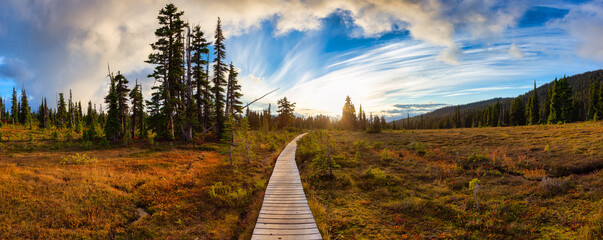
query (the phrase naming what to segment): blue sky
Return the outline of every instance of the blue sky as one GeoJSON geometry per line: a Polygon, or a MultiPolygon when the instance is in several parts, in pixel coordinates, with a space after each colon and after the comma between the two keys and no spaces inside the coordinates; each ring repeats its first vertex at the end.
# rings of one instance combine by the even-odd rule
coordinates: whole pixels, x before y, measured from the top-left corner
{"type": "MultiPolygon", "coordinates": [[[[295,112],[306,115],[321,113],[335,116],[339,114],[346,95],[350,96],[357,109],[361,103],[366,111],[392,118],[420,113],[449,104],[461,104],[497,97],[512,97],[530,90],[534,80],[540,85],[562,76],[600,69],[603,65],[603,1],[484,1],[470,0],[396,1],[374,0],[289,1],[263,0],[185,1],[173,1],[185,13],[184,17],[188,22],[201,24],[209,39],[213,38],[216,17],[221,16],[227,36],[227,58],[239,69],[245,103],[275,88],[281,89],[251,107],[257,110],[285,96],[297,103],[295,112]]],[[[91,100],[99,105],[107,89],[107,62],[114,71],[121,70],[132,82],[137,78],[143,85],[148,97],[154,81],[145,77],[154,67],[143,62],[151,51],[149,44],[154,41],[153,32],[157,27],[156,14],[167,2],[160,0],[138,1],[52,1],[48,2],[5,0],[6,4],[0,11],[0,95],[7,98],[15,85],[19,90],[24,84],[35,107],[44,95],[53,101],[57,92],[67,92],[72,88],[75,100],[91,100]]]]}

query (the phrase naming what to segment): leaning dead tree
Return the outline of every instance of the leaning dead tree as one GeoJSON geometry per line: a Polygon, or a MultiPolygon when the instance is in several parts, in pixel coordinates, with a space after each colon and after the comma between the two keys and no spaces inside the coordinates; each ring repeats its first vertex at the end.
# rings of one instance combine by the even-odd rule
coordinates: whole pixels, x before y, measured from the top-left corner
{"type": "MultiPolygon", "coordinates": [[[[277,88],[267,93],[245,105],[245,106],[235,112],[234,113],[232,117],[240,122],[241,121],[239,113],[240,114],[242,114],[242,109],[244,109],[261,99],[274,92],[275,92],[281,88],[277,88]]],[[[231,132],[230,133],[229,156],[229,160],[231,167],[233,164],[232,154],[232,150],[234,143],[234,135],[237,130],[233,124],[231,132]]],[[[250,162],[249,151],[248,141],[246,138],[245,143],[245,148],[247,152],[247,159],[248,163],[250,162]]]]}

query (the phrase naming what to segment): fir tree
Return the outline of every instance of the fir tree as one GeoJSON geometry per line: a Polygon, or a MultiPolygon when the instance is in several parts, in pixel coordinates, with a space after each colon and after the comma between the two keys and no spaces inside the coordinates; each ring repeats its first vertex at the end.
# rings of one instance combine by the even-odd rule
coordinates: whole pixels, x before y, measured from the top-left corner
{"type": "Polygon", "coordinates": [[[232,62],[229,67],[229,73],[227,85],[227,94],[226,105],[227,113],[233,116],[237,113],[242,113],[242,103],[240,100],[243,94],[241,92],[241,87],[238,82],[237,78],[238,74],[234,68],[232,62]]]}
{"type": "Polygon", "coordinates": [[[362,104],[361,106],[360,104],[359,109],[357,117],[357,127],[363,130],[363,131],[365,130],[365,126],[364,125],[362,115],[363,115],[362,104]]]}
{"type": "Polygon", "coordinates": [[[136,129],[138,129],[141,137],[145,134],[144,117],[144,103],[142,91],[142,86],[136,81],[135,87],[132,90],[129,95],[132,104],[131,127],[131,136],[136,138],[136,129]]]}
{"type": "Polygon", "coordinates": [[[554,83],[552,90],[552,95],[550,109],[550,113],[548,119],[549,124],[553,123],[553,124],[561,122],[565,123],[567,122],[571,122],[572,118],[572,91],[568,81],[566,77],[565,77],[554,83]]]}
{"type": "Polygon", "coordinates": [[[511,125],[516,126],[525,125],[526,120],[525,115],[525,106],[523,102],[520,97],[518,97],[513,100],[511,108],[511,125]]]}
{"type": "Polygon", "coordinates": [[[542,112],[540,115],[541,119],[540,122],[542,123],[546,123],[548,122],[548,118],[550,114],[551,110],[551,102],[553,93],[553,89],[558,80],[555,78],[553,82],[551,87],[548,88],[547,94],[542,111],[542,112]]]}
{"type": "Polygon", "coordinates": [[[342,116],[341,120],[342,128],[345,129],[350,130],[354,130],[357,124],[356,121],[356,117],[355,108],[351,101],[351,98],[347,95],[345,101],[343,108],[342,109],[342,116]]]}
{"type": "Polygon", "coordinates": [[[68,114],[67,120],[68,126],[73,129],[75,127],[74,108],[73,104],[72,93],[71,88],[69,91],[69,96],[67,108],[67,116],[68,114]]]}
{"type": "Polygon", "coordinates": [[[601,94],[600,85],[598,80],[596,80],[590,85],[590,89],[589,93],[590,93],[588,113],[588,120],[592,120],[594,118],[595,114],[600,113],[598,114],[600,117],[601,113],[599,112],[599,108],[601,99],[600,100],[601,94]]]}
{"type": "Polygon", "coordinates": [[[11,113],[10,113],[13,123],[19,123],[19,107],[18,103],[17,92],[15,88],[13,86],[13,92],[11,100],[11,113]]]}
{"type": "Polygon", "coordinates": [[[118,133],[118,137],[120,138],[124,136],[127,130],[126,129],[127,121],[129,113],[128,99],[130,90],[127,85],[129,82],[118,70],[118,73],[113,79],[115,86],[115,93],[117,96],[118,109],[119,115],[120,129],[118,133]]]}
{"type": "Polygon", "coordinates": [[[157,38],[156,42],[151,44],[152,49],[156,52],[150,54],[147,63],[156,64],[153,74],[148,75],[161,84],[153,87],[153,96],[151,102],[148,104],[151,109],[153,128],[160,136],[172,140],[174,137],[175,113],[181,103],[178,98],[183,87],[184,64],[183,53],[184,44],[181,36],[186,25],[181,19],[183,12],[178,10],[174,4],[167,4],[160,12],[158,18],[160,26],[154,33],[157,38]]]}
{"type": "Polygon", "coordinates": [[[227,68],[226,64],[224,63],[226,55],[225,54],[224,37],[222,32],[221,21],[218,17],[217,24],[215,33],[214,50],[214,64],[213,68],[214,72],[213,81],[213,86],[212,91],[214,95],[214,105],[215,125],[216,135],[221,136],[223,130],[225,119],[224,109],[225,105],[224,92],[225,90],[223,86],[226,85],[225,72],[227,68]]]}
{"type": "Polygon", "coordinates": [[[59,93],[59,101],[57,105],[56,120],[57,126],[58,128],[62,128],[66,127],[66,123],[68,115],[67,114],[67,109],[63,94],[64,93],[59,93]]]}
{"type": "Polygon", "coordinates": [[[47,102],[46,98],[43,98],[38,112],[39,126],[41,128],[47,128],[49,125],[49,110],[47,106],[47,102]]]}
{"type": "Polygon", "coordinates": [[[527,123],[530,125],[535,125],[539,124],[540,120],[540,109],[538,96],[536,86],[536,81],[534,81],[534,89],[531,96],[528,101],[528,106],[526,110],[527,112],[527,123]]]}
{"type": "Polygon", "coordinates": [[[24,88],[22,88],[21,101],[19,119],[21,124],[27,124],[30,122],[27,122],[30,117],[31,109],[29,105],[26,92],[24,88]]]}
{"type": "Polygon", "coordinates": [[[277,101],[278,107],[277,113],[278,111],[278,117],[279,123],[281,128],[286,128],[290,126],[290,122],[295,118],[294,114],[293,114],[295,106],[296,103],[291,103],[285,96],[284,98],[277,101]]]}
{"type": "Polygon", "coordinates": [[[109,92],[107,96],[105,97],[105,101],[108,105],[108,112],[106,120],[104,130],[105,128],[105,137],[109,140],[115,141],[119,139],[120,130],[122,129],[120,118],[119,103],[119,98],[118,94],[116,90],[116,84],[114,78],[111,77],[111,82],[109,92]]]}
{"type": "Polygon", "coordinates": [[[196,87],[196,92],[195,96],[196,100],[198,115],[197,113],[198,122],[203,130],[207,128],[210,123],[211,105],[211,90],[210,83],[208,80],[208,75],[204,70],[204,66],[208,65],[209,57],[209,50],[208,48],[209,44],[204,37],[204,35],[199,25],[193,27],[191,51],[193,52],[192,57],[193,70],[192,74],[196,87]],[[204,59],[203,55],[207,56],[207,59],[204,59]]]}
{"type": "Polygon", "coordinates": [[[4,110],[5,106],[4,108],[4,103],[2,98],[0,98],[0,128],[2,125],[2,120],[4,120],[4,110]]]}

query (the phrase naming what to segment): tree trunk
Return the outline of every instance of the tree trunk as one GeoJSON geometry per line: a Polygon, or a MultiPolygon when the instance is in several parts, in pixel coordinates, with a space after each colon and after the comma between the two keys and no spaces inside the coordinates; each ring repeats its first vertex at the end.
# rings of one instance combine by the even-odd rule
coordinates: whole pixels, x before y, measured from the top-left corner
{"type": "Polygon", "coordinates": [[[330,154],[331,149],[330,148],[330,137],[331,136],[327,135],[327,161],[329,166],[329,170],[330,176],[333,176],[332,166],[333,168],[332,160],[330,154]]]}

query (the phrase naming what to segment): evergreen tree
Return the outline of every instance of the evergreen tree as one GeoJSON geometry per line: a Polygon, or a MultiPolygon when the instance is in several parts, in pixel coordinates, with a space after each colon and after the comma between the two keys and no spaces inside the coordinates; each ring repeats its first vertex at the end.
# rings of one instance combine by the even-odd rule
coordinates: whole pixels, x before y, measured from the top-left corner
{"type": "Polygon", "coordinates": [[[203,67],[208,64],[209,52],[208,48],[209,44],[204,37],[204,35],[199,25],[193,27],[191,51],[193,52],[192,58],[193,70],[192,76],[196,86],[196,92],[195,96],[196,100],[198,114],[197,115],[198,119],[197,121],[203,130],[207,128],[210,123],[211,105],[211,90],[210,83],[208,80],[208,75],[204,71],[203,67]],[[203,59],[203,55],[207,55],[207,59],[203,59]]]}
{"type": "MultiPolygon", "coordinates": [[[[599,90],[599,106],[597,112],[598,119],[600,119],[603,115],[603,84],[600,83],[599,90]]],[[[594,116],[593,119],[594,120],[595,120],[594,116]]]]}
{"type": "Polygon", "coordinates": [[[122,129],[120,118],[119,103],[119,98],[118,94],[116,90],[116,84],[115,79],[111,76],[111,82],[109,92],[107,96],[105,97],[105,101],[108,105],[108,112],[106,120],[104,130],[105,128],[105,137],[109,140],[115,141],[119,139],[120,130],[122,129]]]}
{"type": "Polygon", "coordinates": [[[68,126],[73,129],[75,127],[74,110],[72,95],[72,92],[70,88],[69,92],[69,96],[67,108],[67,116],[68,114],[67,120],[68,126]]]}
{"type": "Polygon", "coordinates": [[[86,123],[87,129],[84,134],[84,139],[88,140],[92,140],[97,138],[98,136],[97,125],[98,118],[98,114],[95,108],[92,107],[92,105],[91,101],[89,101],[88,106],[86,118],[86,123]]]}
{"type": "Polygon", "coordinates": [[[4,109],[5,109],[3,100],[4,99],[0,98],[0,128],[2,125],[2,120],[4,120],[4,109]]]}
{"type": "Polygon", "coordinates": [[[357,117],[357,126],[358,128],[363,130],[363,131],[365,130],[365,126],[364,125],[362,116],[363,114],[362,106],[360,104],[359,109],[357,117]]]}
{"type": "Polygon", "coordinates": [[[151,109],[154,130],[162,137],[172,140],[174,137],[175,116],[176,112],[182,104],[179,97],[183,88],[184,63],[183,54],[184,43],[182,37],[186,24],[181,19],[183,12],[178,10],[174,4],[167,4],[160,12],[158,18],[160,26],[154,33],[157,38],[156,42],[151,44],[152,49],[156,52],[150,54],[147,63],[156,65],[153,73],[148,76],[162,84],[153,87],[154,92],[151,102],[148,104],[151,109]]]}
{"type": "Polygon", "coordinates": [[[118,109],[119,115],[120,128],[118,134],[118,139],[124,136],[127,130],[126,129],[127,121],[129,114],[129,108],[128,103],[130,90],[127,85],[130,82],[118,71],[117,75],[113,77],[114,85],[115,83],[115,93],[117,96],[118,109]]]}
{"type": "Polygon", "coordinates": [[[242,103],[240,100],[243,94],[241,92],[241,87],[238,82],[237,78],[238,74],[234,68],[232,62],[229,67],[229,73],[227,85],[227,92],[226,105],[227,113],[233,116],[237,113],[242,113],[242,103]]]}
{"type": "Polygon", "coordinates": [[[89,100],[86,117],[85,119],[87,126],[93,126],[93,121],[96,122],[98,113],[97,114],[96,109],[93,109],[91,100],[90,102],[89,100]]]}
{"type": "Polygon", "coordinates": [[[20,105],[20,109],[19,119],[21,124],[28,124],[27,120],[31,118],[28,117],[30,117],[31,109],[28,103],[27,95],[25,90],[26,89],[22,88],[21,100],[20,105]]]}
{"type": "Polygon", "coordinates": [[[511,125],[516,126],[525,125],[526,121],[525,112],[525,106],[523,102],[520,97],[516,97],[513,101],[511,108],[511,125]]]}
{"type": "Polygon", "coordinates": [[[49,125],[49,111],[46,98],[43,98],[40,108],[38,112],[39,126],[41,128],[47,128],[49,125]]]}
{"type": "Polygon", "coordinates": [[[553,123],[553,124],[561,122],[565,123],[567,122],[571,122],[572,118],[572,91],[566,76],[558,81],[553,85],[552,95],[550,109],[550,113],[548,119],[548,124],[553,123]]]}
{"type": "Polygon", "coordinates": [[[354,130],[357,124],[356,117],[355,108],[351,101],[351,98],[348,96],[346,96],[345,103],[342,109],[342,116],[341,120],[342,128],[348,130],[354,130]]]}
{"type": "Polygon", "coordinates": [[[599,112],[601,101],[600,96],[601,98],[601,93],[599,81],[595,80],[590,86],[590,93],[588,113],[588,120],[592,120],[596,114],[601,117],[601,112],[599,112]]]}
{"type": "Polygon", "coordinates": [[[462,127],[462,123],[460,110],[460,106],[457,105],[455,108],[453,115],[453,126],[454,128],[458,128],[462,127]]]}
{"type": "Polygon", "coordinates": [[[13,86],[13,92],[11,102],[11,113],[10,113],[13,123],[19,123],[19,108],[17,94],[16,90],[13,86]]]}
{"type": "Polygon", "coordinates": [[[285,128],[289,127],[290,123],[295,117],[293,113],[294,112],[295,104],[288,101],[288,100],[285,96],[284,98],[277,101],[278,107],[277,113],[278,111],[278,116],[280,127],[281,128],[285,128]]]}
{"type": "Polygon", "coordinates": [[[221,136],[224,126],[225,118],[224,109],[225,105],[224,92],[225,90],[223,86],[226,85],[225,72],[227,68],[226,64],[224,63],[225,59],[225,54],[224,37],[222,32],[221,21],[218,17],[217,24],[215,33],[214,50],[214,64],[213,68],[214,72],[213,81],[213,86],[212,91],[214,95],[214,105],[215,125],[216,135],[221,136]]]}
{"type": "Polygon", "coordinates": [[[533,92],[528,101],[527,114],[527,123],[530,125],[535,125],[539,124],[540,120],[540,109],[538,96],[536,86],[536,81],[534,81],[534,88],[533,92]]]}
{"type": "Polygon", "coordinates": [[[380,133],[382,128],[382,124],[380,120],[379,116],[375,115],[370,117],[371,118],[371,122],[370,127],[368,132],[371,133],[380,133]]]}
{"type": "Polygon", "coordinates": [[[56,120],[57,126],[58,128],[62,128],[66,127],[66,123],[68,115],[67,114],[67,109],[63,94],[64,93],[59,93],[59,101],[57,105],[56,120]]]}
{"type": "Polygon", "coordinates": [[[558,80],[555,78],[553,82],[551,87],[548,88],[546,97],[542,111],[542,114],[540,114],[541,120],[540,122],[545,123],[549,122],[548,121],[548,118],[550,114],[551,110],[551,102],[553,93],[553,89],[558,80]]]}
{"type": "Polygon", "coordinates": [[[131,127],[131,136],[136,138],[136,129],[140,130],[138,136],[144,136],[145,132],[144,115],[144,101],[142,91],[142,86],[136,81],[135,87],[132,90],[129,95],[132,104],[131,127]]]}

